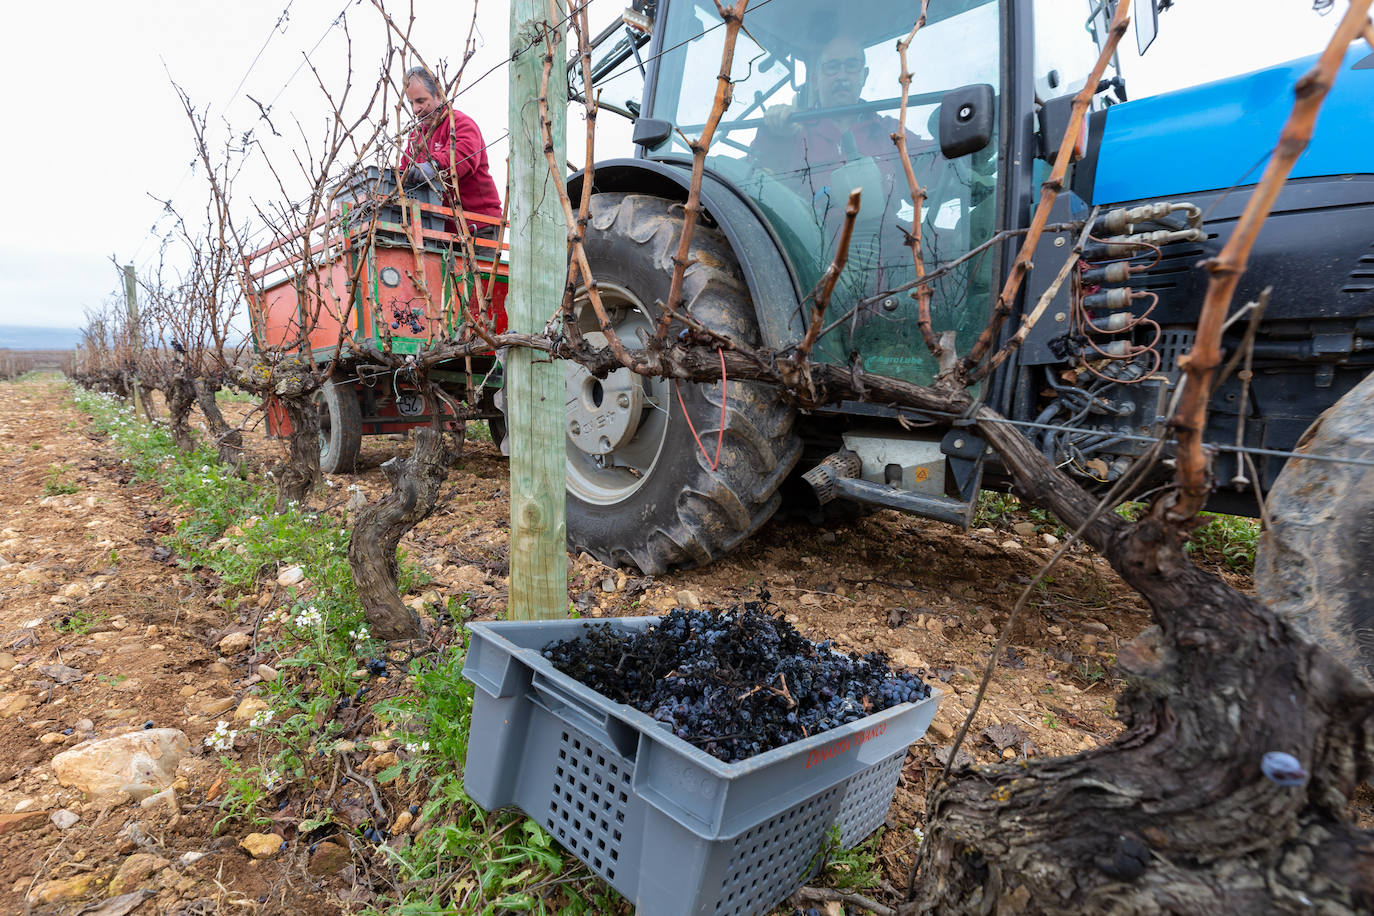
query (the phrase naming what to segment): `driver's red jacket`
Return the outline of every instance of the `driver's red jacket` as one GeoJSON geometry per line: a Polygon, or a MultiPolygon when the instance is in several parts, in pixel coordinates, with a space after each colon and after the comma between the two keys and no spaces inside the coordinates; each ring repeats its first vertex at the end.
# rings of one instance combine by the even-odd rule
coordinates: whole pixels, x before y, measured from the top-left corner
{"type": "Polygon", "coordinates": [[[402,173],[415,163],[432,162],[439,175],[443,176],[443,194],[445,205],[453,207],[461,203],[463,211],[500,218],[502,211],[500,196],[490,172],[486,145],[477,124],[464,113],[449,108],[446,117],[441,113],[435,119],[433,126],[424,125],[411,133],[401,163],[402,173]],[[453,183],[456,178],[456,195],[453,183]]]}

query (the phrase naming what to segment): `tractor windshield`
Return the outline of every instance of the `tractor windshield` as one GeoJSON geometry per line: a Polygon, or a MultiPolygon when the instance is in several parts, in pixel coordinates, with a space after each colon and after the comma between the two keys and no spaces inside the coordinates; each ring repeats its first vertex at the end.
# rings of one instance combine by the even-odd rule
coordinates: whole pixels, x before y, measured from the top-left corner
{"type": "MultiPolygon", "coordinates": [[[[826,322],[835,325],[822,336],[815,357],[846,364],[855,354],[866,370],[928,384],[937,368],[923,345],[916,322],[917,307],[910,291],[900,289],[916,277],[907,237],[915,214],[910,186],[892,137],[899,129],[901,64],[896,45],[913,26],[913,4],[899,0],[764,0],[749,7],[735,48],[733,101],[718,129],[706,165],[751,196],[777,232],[806,292],[814,289],[834,256],[848,192],[860,187],[863,197],[846,268],[832,296],[826,322]]],[[[925,270],[931,274],[987,240],[995,228],[996,138],[976,152],[948,160],[941,154],[938,133],[941,99],[950,90],[982,83],[1001,93],[999,4],[985,0],[948,0],[930,4],[930,16],[907,53],[913,75],[905,126],[908,156],[927,199],[921,215],[925,270]]],[[[661,21],[663,53],[651,99],[651,116],[671,122],[687,137],[699,136],[712,105],[724,35],[723,24],[712,0],[673,0],[661,21]]],[[[947,271],[931,283],[934,328],[958,332],[958,351],[967,351],[987,319],[993,259],[979,255],[947,271]]],[[[651,153],[656,158],[687,158],[691,153],[676,133],[651,153]]]]}

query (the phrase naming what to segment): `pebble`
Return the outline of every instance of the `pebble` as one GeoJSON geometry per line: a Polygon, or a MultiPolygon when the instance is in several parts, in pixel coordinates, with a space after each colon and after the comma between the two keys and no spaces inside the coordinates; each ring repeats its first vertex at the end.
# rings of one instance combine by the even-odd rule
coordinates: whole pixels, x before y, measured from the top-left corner
{"type": "Polygon", "coordinates": [[[994,636],[998,635],[999,632],[998,628],[991,623],[987,623],[982,627],[981,632],[986,635],[994,636]]]}
{"type": "Polygon", "coordinates": [[[191,865],[206,857],[207,853],[196,851],[193,851],[185,853],[179,857],[178,862],[183,867],[191,865]]]}
{"type": "Polygon", "coordinates": [[[81,819],[79,815],[65,808],[53,812],[50,816],[50,821],[61,830],[67,830],[76,825],[81,819]]]}
{"type": "Polygon", "coordinates": [[[0,652],[0,671],[8,671],[13,669],[17,663],[15,657],[11,654],[7,652],[0,652]]]}
{"type": "Polygon", "coordinates": [[[194,696],[198,689],[193,685],[186,685],[179,689],[180,696],[188,698],[194,696]]]}
{"type": "Polygon", "coordinates": [[[226,711],[235,706],[235,699],[231,697],[216,699],[210,699],[199,705],[198,710],[201,714],[208,716],[214,716],[226,711]]]}
{"type": "Polygon", "coordinates": [[[1048,533],[1041,534],[1041,542],[1047,547],[1056,547],[1061,543],[1059,538],[1052,534],[1048,533]]]}
{"type": "Polygon", "coordinates": [[[258,696],[246,696],[238,706],[233,715],[235,721],[250,721],[256,714],[269,708],[268,704],[258,696]]]}
{"type": "Polygon", "coordinates": [[[700,602],[694,592],[684,589],[677,592],[677,599],[679,606],[689,609],[700,608],[700,602]]]}
{"type": "Polygon", "coordinates": [[[390,833],[395,837],[405,832],[413,820],[413,816],[408,810],[400,813],[396,818],[390,829],[390,833]]]}
{"type": "Polygon", "coordinates": [[[277,578],[277,583],[279,586],[286,587],[299,584],[305,579],[304,570],[300,565],[284,568],[279,574],[277,578]]]}
{"type": "Polygon", "coordinates": [[[1027,521],[1019,522],[1012,526],[1012,530],[1017,534],[1024,537],[1029,537],[1035,534],[1036,530],[1035,524],[1027,521]]]}
{"type": "Polygon", "coordinates": [[[266,682],[275,682],[279,676],[277,670],[266,663],[258,665],[256,672],[261,679],[266,682]]]}
{"type": "Polygon", "coordinates": [[[615,579],[607,577],[602,579],[600,585],[602,591],[608,593],[612,593],[616,591],[617,584],[615,579]]]}
{"type": "Polygon", "coordinates": [[[283,841],[281,837],[275,834],[252,833],[247,835],[240,841],[239,846],[255,859],[263,859],[271,857],[279,851],[283,841]]]}
{"type": "Polygon", "coordinates": [[[233,655],[248,648],[252,643],[252,638],[249,633],[235,632],[227,635],[221,639],[218,647],[220,652],[226,655],[233,655]]]}

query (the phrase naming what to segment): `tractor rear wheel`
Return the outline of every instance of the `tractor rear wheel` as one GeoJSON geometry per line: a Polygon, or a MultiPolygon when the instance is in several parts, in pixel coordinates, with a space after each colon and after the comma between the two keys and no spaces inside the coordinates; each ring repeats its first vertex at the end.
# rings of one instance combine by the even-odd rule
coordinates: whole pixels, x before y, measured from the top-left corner
{"type": "MultiPolygon", "coordinates": [[[[1374,491],[1374,466],[1292,458],[1284,467],[1266,501],[1269,525],[1259,541],[1255,570],[1256,587],[1261,599],[1290,619],[1349,666],[1359,676],[1374,684],[1374,491]]],[[[1374,461],[1374,372],[1330,408],[1305,433],[1296,450],[1301,453],[1374,461]]]]}
{"type": "Polygon", "coordinates": [[[361,408],[355,384],[332,378],[322,386],[315,400],[320,422],[319,442],[321,471],[330,474],[353,472],[360,453],[362,436],[361,408]]]}
{"type": "MultiPolygon", "coordinates": [[[[777,490],[801,454],[801,442],[794,429],[795,412],[770,385],[752,382],[688,383],[640,376],[622,367],[599,381],[574,362],[566,365],[567,534],[570,546],[611,565],[634,565],[646,575],[709,562],[733,548],[771,517],[781,502],[777,490]]],[[[677,203],[644,194],[606,193],[593,196],[585,248],[597,286],[617,334],[631,348],[638,347],[638,332],[652,334],[656,302],[667,302],[674,254],[682,228],[682,210],[677,203]]],[[[759,335],[753,306],[733,252],[720,231],[699,224],[694,234],[683,290],[686,311],[706,326],[742,343],[757,346],[759,335]]],[[[594,312],[581,293],[577,304],[580,324],[591,343],[604,343],[594,312]]]]}

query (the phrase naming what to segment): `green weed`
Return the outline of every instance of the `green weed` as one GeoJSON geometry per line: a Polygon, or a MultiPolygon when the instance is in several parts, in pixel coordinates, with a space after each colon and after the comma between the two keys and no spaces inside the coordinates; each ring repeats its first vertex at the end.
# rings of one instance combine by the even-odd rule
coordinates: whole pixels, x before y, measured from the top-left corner
{"type": "Polygon", "coordinates": [[[87,609],[78,609],[55,622],[53,627],[64,634],[84,635],[90,633],[95,627],[106,619],[106,614],[99,612],[94,612],[87,609]]]}
{"type": "Polygon", "coordinates": [[[81,490],[79,485],[68,480],[67,476],[72,470],[69,466],[54,464],[50,468],[44,478],[44,496],[70,495],[77,493],[81,490]]]}
{"type": "Polygon", "coordinates": [[[1020,521],[1028,520],[1035,524],[1037,533],[1050,533],[1063,540],[1067,535],[1067,531],[1050,512],[1042,508],[1023,505],[1014,495],[989,491],[980,491],[970,527],[1010,527],[1020,521]]]}
{"type": "Polygon", "coordinates": [[[1213,562],[1239,572],[1250,572],[1253,568],[1261,523],[1255,519],[1204,512],[1199,517],[1210,519],[1206,524],[1194,531],[1186,548],[1195,558],[1213,562]]]}
{"type": "Polygon", "coordinates": [[[261,769],[256,767],[245,768],[228,756],[221,756],[220,761],[226,772],[224,795],[219,804],[222,815],[213,825],[212,833],[218,834],[225,825],[244,823],[255,825],[271,824],[271,819],[263,814],[268,795],[261,769]]]}
{"type": "Polygon", "coordinates": [[[467,424],[465,434],[466,439],[477,442],[493,442],[493,437],[488,422],[484,420],[471,421],[467,424]]]}

